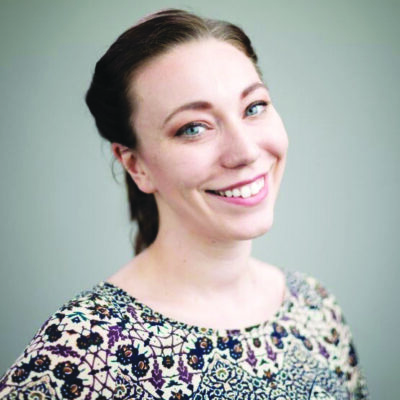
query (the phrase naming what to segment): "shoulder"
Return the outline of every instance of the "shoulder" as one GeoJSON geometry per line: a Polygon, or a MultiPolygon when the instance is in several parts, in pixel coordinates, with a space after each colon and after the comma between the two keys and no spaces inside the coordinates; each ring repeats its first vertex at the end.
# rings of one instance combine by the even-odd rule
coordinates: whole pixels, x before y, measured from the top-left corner
{"type": "Polygon", "coordinates": [[[306,318],[307,324],[313,331],[318,332],[325,338],[334,333],[340,330],[344,336],[349,336],[349,329],[346,322],[343,311],[337,300],[336,296],[320,280],[315,277],[300,271],[285,271],[288,296],[291,299],[298,314],[306,318]]]}
{"type": "Polygon", "coordinates": [[[329,307],[338,308],[338,312],[341,310],[337,303],[336,298],[326,287],[323,283],[316,278],[306,273],[298,271],[294,271],[263,262],[254,258],[253,260],[255,267],[258,268],[257,276],[262,286],[268,286],[269,290],[276,288],[280,288],[279,292],[286,291],[286,297],[289,297],[297,303],[315,310],[329,307]]]}
{"type": "Polygon", "coordinates": [[[356,394],[356,398],[364,399],[368,397],[368,392],[364,374],[359,364],[359,360],[350,327],[345,319],[343,311],[337,300],[336,296],[326,288],[326,286],[314,277],[302,272],[294,272],[286,271],[287,285],[289,292],[289,298],[293,304],[294,313],[297,314],[297,319],[305,329],[305,335],[313,338],[318,345],[317,347],[319,352],[323,357],[327,357],[332,360],[332,364],[338,376],[343,376],[351,392],[356,394]]]}
{"type": "Polygon", "coordinates": [[[121,321],[118,305],[107,293],[101,284],[97,284],[92,289],[82,291],[66,302],[46,320],[20,356],[4,375],[0,382],[0,397],[9,396],[13,398],[22,393],[26,396],[31,393],[36,392],[43,393],[44,398],[61,398],[72,399],[83,398],[90,393],[96,392],[108,399],[111,395],[110,390],[112,386],[110,366],[107,361],[108,357],[108,346],[113,336],[109,334],[121,321]]]}
{"type": "Polygon", "coordinates": [[[315,277],[300,271],[291,271],[285,270],[287,288],[291,296],[292,296],[302,302],[311,309],[320,309],[323,307],[329,307],[338,308],[337,311],[341,311],[337,301],[336,297],[320,280],[315,277]]]}

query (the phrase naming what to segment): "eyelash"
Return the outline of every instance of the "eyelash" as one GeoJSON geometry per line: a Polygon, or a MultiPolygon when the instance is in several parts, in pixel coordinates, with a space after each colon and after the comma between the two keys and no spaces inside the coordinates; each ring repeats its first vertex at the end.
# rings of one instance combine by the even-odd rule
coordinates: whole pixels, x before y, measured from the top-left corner
{"type": "MultiPolygon", "coordinates": [[[[269,104],[265,101],[258,101],[254,103],[253,103],[248,107],[247,107],[246,111],[251,108],[256,106],[260,106],[260,105],[265,107],[269,104]]],[[[261,112],[262,112],[266,109],[264,108],[261,112]]]]}
{"type": "MultiPolygon", "coordinates": [[[[178,130],[175,135],[175,136],[179,136],[196,137],[202,134],[199,133],[190,135],[185,135],[185,131],[189,130],[187,129],[198,127],[207,128],[207,125],[197,122],[190,122],[182,127],[178,129],[178,130]]],[[[248,117],[251,117],[255,115],[258,115],[265,111],[265,107],[268,106],[269,102],[263,101],[256,101],[248,106],[246,109],[246,112],[253,107],[258,106],[264,106],[264,108],[260,113],[251,115],[248,115],[248,117]]]]}

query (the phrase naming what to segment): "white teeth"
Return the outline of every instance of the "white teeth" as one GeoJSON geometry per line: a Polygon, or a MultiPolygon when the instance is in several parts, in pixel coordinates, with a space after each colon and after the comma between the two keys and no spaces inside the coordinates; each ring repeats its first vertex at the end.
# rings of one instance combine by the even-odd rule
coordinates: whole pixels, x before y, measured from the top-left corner
{"type": "Polygon", "coordinates": [[[240,191],[241,193],[241,197],[246,198],[250,197],[252,193],[251,194],[251,190],[250,185],[246,185],[242,187],[241,187],[240,191]]]}
{"type": "Polygon", "coordinates": [[[258,193],[260,189],[260,187],[259,183],[256,182],[258,181],[254,182],[250,185],[251,194],[254,195],[258,193]]]}
{"type": "Polygon", "coordinates": [[[241,192],[240,191],[238,188],[236,188],[232,190],[233,197],[240,197],[241,192]]]}
{"type": "Polygon", "coordinates": [[[265,182],[263,176],[250,184],[245,185],[239,188],[235,188],[230,190],[222,191],[218,191],[218,194],[222,196],[229,197],[238,197],[247,198],[255,195],[260,192],[260,191],[264,186],[265,182]]]}

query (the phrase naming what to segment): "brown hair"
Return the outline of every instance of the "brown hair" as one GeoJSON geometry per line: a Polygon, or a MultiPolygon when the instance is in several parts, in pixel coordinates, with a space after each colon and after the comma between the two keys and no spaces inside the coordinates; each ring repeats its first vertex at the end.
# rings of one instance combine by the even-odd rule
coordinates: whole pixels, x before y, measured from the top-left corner
{"type": "MultiPolygon", "coordinates": [[[[112,143],[117,142],[132,149],[136,149],[136,136],[134,128],[130,123],[130,117],[132,113],[132,102],[127,97],[127,88],[135,72],[140,67],[157,56],[166,52],[173,47],[190,41],[208,38],[213,38],[230,43],[248,56],[261,76],[257,63],[257,56],[247,35],[237,26],[224,21],[203,18],[183,10],[175,9],[165,9],[149,15],[119,36],[97,63],[89,90],[86,95],[86,103],[95,119],[96,125],[101,136],[112,143]]],[[[149,246],[155,239],[157,235],[159,222],[157,206],[154,195],[145,193],[139,190],[129,174],[125,170],[125,178],[129,203],[130,219],[139,223],[134,247],[136,255],[149,246]]]]}

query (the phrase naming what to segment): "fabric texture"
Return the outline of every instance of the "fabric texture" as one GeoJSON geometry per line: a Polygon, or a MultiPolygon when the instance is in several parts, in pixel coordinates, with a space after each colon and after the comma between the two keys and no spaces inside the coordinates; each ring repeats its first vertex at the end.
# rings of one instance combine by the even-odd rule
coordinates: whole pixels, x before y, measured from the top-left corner
{"type": "Polygon", "coordinates": [[[315,279],[298,272],[285,271],[287,290],[282,306],[270,320],[245,329],[233,330],[216,330],[187,325],[164,316],[143,304],[112,284],[102,281],[89,290],[83,291],[59,308],[44,324],[21,355],[0,380],[0,399],[94,399],[198,400],[225,399],[245,400],[274,399],[333,399],[338,400],[369,399],[366,383],[358,361],[350,330],[334,297],[315,279]]]}

